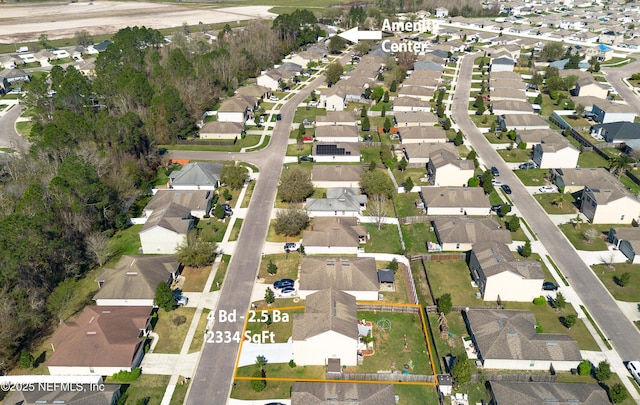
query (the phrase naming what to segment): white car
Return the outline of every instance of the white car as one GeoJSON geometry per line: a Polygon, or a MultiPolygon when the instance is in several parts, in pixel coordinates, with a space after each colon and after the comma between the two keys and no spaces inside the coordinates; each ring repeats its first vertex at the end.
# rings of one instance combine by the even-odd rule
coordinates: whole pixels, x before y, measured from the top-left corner
{"type": "Polygon", "coordinates": [[[318,101],[313,101],[313,100],[309,102],[309,106],[314,106],[314,107],[318,105],[318,101]]]}
{"type": "Polygon", "coordinates": [[[539,192],[542,193],[552,193],[557,191],[555,188],[555,187],[547,185],[548,186],[543,186],[538,189],[539,192]]]}
{"type": "Polygon", "coordinates": [[[500,181],[493,179],[492,180],[492,185],[495,186],[501,186],[503,183],[500,181]]]}
{"type": "Polygon", "coordinates": [[[286,287],[284,288],[278,292],[278,297],[293,297],[297,296],[297,291],[295,288],[291,287],[286,287]]]}
{"type": "Polygon", "coordinates": [[[627,367],[629,371],[638,384],[640,384],[640,361],[630,361],[627,363],[627,367]]]}
{"type": "Polygon", "coordinates": [[[279,101],[279,98],[277,96],[271,95],[273,96],[270,96],[269,100],[272,101],[279,101]]]}

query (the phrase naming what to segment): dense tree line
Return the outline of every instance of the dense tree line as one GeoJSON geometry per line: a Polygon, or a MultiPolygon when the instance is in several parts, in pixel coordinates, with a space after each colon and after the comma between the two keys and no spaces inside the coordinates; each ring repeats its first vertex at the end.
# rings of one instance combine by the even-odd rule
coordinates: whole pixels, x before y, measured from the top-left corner
{"type": "Polygon", "coordinates": [[[150,181],[164,161],[156,146],[195,134],[196,120],[223,97],[234,92],[239,84],[277,62],[286,52],[317,39],[318,31],[314,26],[315,18],[305,12],[297,12],[280,19],[297,21],[296,27],[255,21],[242,29],[221,31],[217,41],[210,42],[202,35],[186,37],[184,33],[176,33],[168,44],[159,31],[142,27],[126,28],[114,35],[112,44],[96,59],[96,77],[90,80],[73,67],[54,66],[47,76],[37,76],[23,87],[27,92],[22,102],[33,117],[29,150],[22,151],[0,170],[0,332],[0,372],[10,367],[21,350],[48,331],[49,319],[63,319],[61,309],[73,294],[75,282],[90,269],[105,262],[108,248],[104,242],[117,230],[128,226],[127,208],[137,198],[148,191],[150,181]]]}

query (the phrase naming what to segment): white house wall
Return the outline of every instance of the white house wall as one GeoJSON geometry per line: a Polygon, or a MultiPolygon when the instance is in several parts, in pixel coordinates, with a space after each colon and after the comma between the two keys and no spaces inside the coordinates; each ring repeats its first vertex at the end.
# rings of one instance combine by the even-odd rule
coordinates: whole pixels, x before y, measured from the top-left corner
{"type": "Polygon", "coordinates": [[[357,366],[357,339],[352,339],[348,337],[332,331],[328,331],[303,341],[293,341],[294,362],[299,366],[312,365],[327,365],[327,358],[339,358],[341,361],[341,365],[353,366],[357,366]]]}
{"type": "Polygon", "coordinates": [[[269,76],[263,75],[262,75],[257,78],[257,84],[268,88],[271,90],[278,90],[279,88],[279,81],[275,80],[269,76]]]}
{"type": "MultiPolygon", "coordinates": [[[[340,290],[351,295],[355,297],[357,301],[378,301],[378,296],[379,292],[378,290],[370,291],[362,291],[344,290],[340,290]]],[[[319,290],[299,290],[298,292],[300,299],[306,299],[307,296],[314,293],[319,290]]],[[[306,247],[305,250],[306,253],[306,247]]]]}
{"type": "Polygon", "coordinates": [[[561,361],[539,360],[522,360],[500,359],[487,359],[489,360],[484,360],[483,365],[485,369],[516,370],[530,370],[549,371],[552,364],[555,371],[569,371],[573,368],[577,368],[579,361],[561,361]]]}
{"type": "Polygon", "coordinates": [[[217,117],[219,122],[229,122],[244,123],[245,121],[245,116],[244,112],[222,112],[218,111],[217,117]]]}
{"type": "Polygon", "coordinates": [[[490,214],[490,207],[475,207],[471,208],[461,207],[427,207],[427,215],[444,215],[455,216],[462,215],[466,212],[467,215],[472,216],[485,216],[490,214]]]}
{"type": "Polygon", "coordinates": [[[592,224],[629,224],[640,216],[640,202],[629,197],[625,197],[604,205],[597,205],[594,216],[592,220],[592,224]]]}
{"type": "Polygon", "coordinates": [[[317,217],[334,217],[338,216],[343,217],[356,217],[360,216],[358,211],[307,211],[308,215],[312,218],[317,217]]]}
{"type": "Polygon", "coordinates": [[[483,301],[497,301],[499,296],[501,301],[532,302],[534,298],[539,297],[541,294],[543,279],[525,279],[520,276],[510,272],[505,272],[494,275],[487,278],[484,290],[483,301]]]}
{"type": "Polygon", "coordinates": [[[329,162],[355,163],[360,162],[360,156],[358,155],[333,156],[321,155],[313,155],[314,162],[322,163],[329,162]]]}
{"type": "Polygon", "coordinates": [[[436,170],[435,174],[435,178],[434,185],[437,186],[462,186],[462,187],[466,186],[470,178],[474,177],[474,170],[462,170],[458,167],[454,165],[450,164],[441,167],[436,170]]]}
{"type": "Polygon", "coordinates": [[[360,187],[359,180],[349,181],[322,181],[312,180],[312,184],[317,188],[334,188],[338,187],[343,188],[351,188],[360,187]]]}
{"type": "Polygon", "coordinates": [[[302,243],[305,250],[305,254],[312,255],[321,255],[325,254],[336,255],[340,254],[343,255],[354,255],[358,253],[358,247],[347,247],[335,246],[331,247],[327,246],[309,246],[305,245],[303,239],[302,243]]]}
{"type": "Polygon", "coordinates": [[[548,168],[576,168],[578,160],[580,154],[579,150],[572,148],[565,148],[553,153],[542,153],[542,157],[539,164],[539,168],[547,169],[548,168]]]}

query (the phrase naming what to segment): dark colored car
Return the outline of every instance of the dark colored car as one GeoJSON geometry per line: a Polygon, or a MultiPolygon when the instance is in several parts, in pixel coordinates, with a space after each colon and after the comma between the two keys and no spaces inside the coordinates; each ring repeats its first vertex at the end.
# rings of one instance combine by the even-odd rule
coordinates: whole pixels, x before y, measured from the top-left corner
{"type": "Polygon", "coordinates": [[[527,163],[523,163],[518,166],[520,170],[521,169],[535,169],[536,165],[534,162],[525,162],[527,163]]]}
{"type": "Polygon", "coordinates": [[[277,121],[278,121],[282,120],[282,116],[281,114],[277,114],[276,117],[277,121]]]}
{"type": "Polygon", "coordinates": [[[506,194],[511,194],[512,192],[511,188],[506,184],[502,184],[501,187],[506,194]]]}
{"type": "Polygon", "coordinates": [[[558,286],[555,283],[551,282],[544,282],[543,285],[542,289],[545,291],[556,291],[558,290],[558,286]]]}
{"type": "Polygon", "coordinates": [[[500,176],[499,170],[498,170],[494,165],[490,170],[493,176],[496,177],[500,176]]]}
{"type": "Polygon", "coordinates": [[[301,162],[309,162],[311,161],[311,157],[309,156],[301,156],[300,159],[301,162]]]}
{"type": "Polygon", "coordinates": [[[282,279],[275,282],[274,283],[274,288],[276,289],[280,289],[292,287],[294,286],[294,280],[290,279],[282,279]]]}
{"type": "Polygon", "coordinates": [[[495,212],[499,212],[502,207],[502,204],[495,204],[497,205],[492,205],[491,207],[491,211],[495,212]]]}

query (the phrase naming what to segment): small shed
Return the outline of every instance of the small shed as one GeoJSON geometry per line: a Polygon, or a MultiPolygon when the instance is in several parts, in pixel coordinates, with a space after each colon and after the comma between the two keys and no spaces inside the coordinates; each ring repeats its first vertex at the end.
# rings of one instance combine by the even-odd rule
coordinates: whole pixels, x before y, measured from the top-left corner
{"type": "Polygon", "coordinates": [[[451,375],[447,374],[438,374],[437,376],[438,388],[439,392],[446,396],[450,396],[452,392],[452,389],[453,383],[451,375]]]}
{"type": "Polygon", "coordinates": [[[393,285],[395,281],[395,277],[393,271],[389,269],[379,269],[377,275],[378,273],[378,282],[381,284],[393,285]]]}

